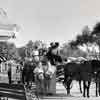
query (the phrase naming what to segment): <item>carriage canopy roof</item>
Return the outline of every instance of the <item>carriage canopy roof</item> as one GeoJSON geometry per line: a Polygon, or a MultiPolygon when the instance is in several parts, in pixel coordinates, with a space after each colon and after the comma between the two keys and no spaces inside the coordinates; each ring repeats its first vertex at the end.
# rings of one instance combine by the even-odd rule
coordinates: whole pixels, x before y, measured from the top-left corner
{"type": "Polygon", "coordinates": [[[68,60],[76,62],[84,61],[88,60],[86,58],[82,57],[76,57],[78,58],[72,57],[68,57],[68,60]]]}

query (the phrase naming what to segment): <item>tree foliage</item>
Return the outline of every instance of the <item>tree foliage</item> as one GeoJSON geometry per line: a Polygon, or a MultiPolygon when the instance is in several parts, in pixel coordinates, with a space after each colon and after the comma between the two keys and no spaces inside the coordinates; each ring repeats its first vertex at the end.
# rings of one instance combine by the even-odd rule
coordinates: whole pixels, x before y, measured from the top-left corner
{"type": "Polygon", "coordinates": [[[17,52],[20,58],[23,59],[26,57],[25,48],[26,47],[19,47],[21,48],[17,48],[17,52]]]}
{"type": "Polygon", "coordinates": [[[100,22],[96,23],[97,24],[93,27],[93,31],[91,33],[94,37],[95,38],[95,42],[99,45],[100,48],[100,22]]]}
{"type": "Polygon", "coordinates": [[[93,28],[93,30],[91,34],[94,35],[100,36],[100,22],[96,23],[96,24],[93,28]]]}
{"type": "MultiPolygon", "coordinates": [[[[73,40],[68,43],[69,46],[64,47],[63,49],[64,55],[77,57],[78,56],[82,56],[86,57],[86,53],[85,53],[79,49],[79,46],[81,46],[85,45],[87,48],[87,52],[89,52],[89,47],[91,43],[91,45],[96,42],[96,37],[94,37],[94,36],[90,30],[88,26],[85,26],[82,31],[82,34],[78,34],[76,37],[76,40],[73,40]]],[[[93,28],[96,29],[98,28],[93,28]]]]}
{"type": "Polygon", "coordinates": [[[83,45],[84,45],[84,44],[88,46],[88,44],[95,42],[96,38],[92,35],[90,30],[88,26],[85,26],[82,31],[82,34],[78,34],[76,37],[76,40],[73,40],[70,42],[69,43],[73,49],[74,46],[74,48],[78,48],[78,46],[83,45]]]}
{"type": "Polygon", "coordinates": [[[1,41],[0,44],[0,56],[2,56],[9,60],[10,59],[17,59],[18,57],[17,51],[16,47],[14,43],[10,43],[1,41]]]}
{"type": "Polygon", "coordinates": [[[38,42],[38,40],[36,41],[29,40],[28,42],[24,47],[18,48],[18,53],[21,58],[25,58],[26,56],[31,57],[32,56],[32,52],[36,46],[37,47],[39,48],[37,49],[45,49],[46,47],[46,43],[43,42],[39,40],[38,42]]]}
{"type": "Polygon", "coordinates": [[[78,57],[83,56],[81,57],[86,57],[87,53],[86,55],[86,52],[83,51],[78,48],[73,48],[69,45],[65,45],[67,46],[63,45],[65,46],[61,49],[61,54],[62,58],[71,57],[78,57]]]}

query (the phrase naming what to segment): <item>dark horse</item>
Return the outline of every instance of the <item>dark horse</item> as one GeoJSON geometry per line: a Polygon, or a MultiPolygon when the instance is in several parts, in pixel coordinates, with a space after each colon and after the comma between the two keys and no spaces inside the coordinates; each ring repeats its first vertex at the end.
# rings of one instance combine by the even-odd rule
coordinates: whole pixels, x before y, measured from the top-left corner
{"type": "Polygon", "coordinates": [[[91,61],[93,73],[96,85],[96,96],[98,96],[99,95],[100,97],[100,61],[98,60],[93,60],[91,61]]]}
{"type": "MultiPolygon", "coordinates": [[[[64,79],[66,76],[64,78],[64,64],[59,64],[61,65],[57,65],[56,68],[57,69],[56,74],[56,81],[59,82],[64,83],[64,79]]],[[[82,89],[81,82],[82,82],[80,78],[78,81],[79,85],[80,93],[82,93],[82,89]]],[[[65,84],[63,84],[66,88],[67,88],[65,84]]],[[[72,86],[72,84],[70,87],[71,90],[72,86]]]]}
{"type": "Polygon", "coordinates": [[[83,95],[85,98],[85,92],[87,89],[87,97],[89,97],[89,91],[91,80],[91,74],[90,74],[92,71],[90,64],[86,63],[88,62],[80,63],[76,63],[73,62],[69,63],[65,65],[64,66],[64,75],[65,79],[64,77],[64,83],[66,90],[67,88],[67,93],[69,96],[70,92],[70,85],[73,79],[74,80],[80,80],[78,81],[83,80],[83,95]]]}
{"type": "Polygon", "coordinates": [[[97,93],[99,92],[99,96],[100,94],[100,89],[98,89],[99,91],[97,92],[97,91],[98,86],[97,88],[98,84],[100,88],[100,86],[99,83],[100,85],[99,79],[100,81],[100,65],[99,67],[100,63],[100,62],[96,60],[91,60],[93,61],[85,61],[82,63],[73,63],[75,62],[68,63],[64,65],[64,82],[63,82],[65,87],[67,91],[68,96],[70,93],[70,86],[72,82],[72,80],[77,80],[81,82],[82,80],[83,82],[83,95],[85,98],[86,94],[86,90],[87,92],[87,97],[89,97],[89,91],[92,78],[95,78],[96,86],[96,96],[98,95],[97,93]]]}

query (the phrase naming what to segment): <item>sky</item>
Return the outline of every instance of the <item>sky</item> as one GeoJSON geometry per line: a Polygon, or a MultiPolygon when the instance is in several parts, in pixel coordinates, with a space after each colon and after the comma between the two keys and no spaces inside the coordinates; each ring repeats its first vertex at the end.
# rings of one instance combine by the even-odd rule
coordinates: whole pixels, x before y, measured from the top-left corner
{"type": "Polygon", "coordinates": [[[10,23],[15,23],[19,25],[20,26],[20,30],[17,34],[17,38],[15,41],[16,45],[19,46],[25,45],[29,40],[34,40],[32,41],[38,40],[42,40],[46,42],[56,41],[63,42],[67,42],[70,40],[75,39],[75,37],[77,34],[81,34],[81,31],[85,25],[88,25],[92,30],[92,28],[96,23],[100,21],[100,0],[0,0],[0,8],[3,8],[7,13],[8,18],[7,19],[6,21],[10,23]],[[7,21],[8,20],[10,21],[7,21]]]}

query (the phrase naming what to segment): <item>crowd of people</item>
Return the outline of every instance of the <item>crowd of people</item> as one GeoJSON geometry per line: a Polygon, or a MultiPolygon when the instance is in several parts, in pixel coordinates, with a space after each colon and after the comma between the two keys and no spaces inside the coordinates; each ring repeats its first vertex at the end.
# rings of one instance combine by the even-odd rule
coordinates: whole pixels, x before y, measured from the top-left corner
{"type": "MultiPolygon", "coordinates": [[[[71,76],[73,72],[75,72],[80,75],[80,73],[77,73],[77,71],[81,69],[82,71],[86,69],[85,68],[89,70],[90,71],[89,67],[83,67],[84,64],[89,64],[90,60],[89,61],[86,59],[82,57],[78,57],[77,59],[72,57],[69,57],[64,61],[61,56],[60,57],[58,46],[59,48],[59,43],[51,43],[49,48],[46,50],[42,49],[38,49],[37,45],[32,52],[31,55],[32,53],[31,57],[25,57],[20,63],[19,61],[20,69],[20,79],[21,83],[25,85],[26,88],[30,90],[33,82],[35,82],[36,86],[36,90],[37,94],[48,95],[56,94],[56,81],[57,75],[56,75],[59,68],[58,66],[60,66],[60,70],[62,66],[64,67],[63,72],[60,73],[63,73],[64,71],[64,80],[63,84],[66,84],[67,87],[69,86],[70,88],[70,84],[66,82],[70,81],[69,80],[69,76],[71,78],[73,77],[71,76]],[[65,69],[65,68],[63,65],[65,65],[67,66],[71,64],[73,66],[66,67],[69,69],[65,69]],[[78,67],[79,65],[82,67],[78,67]],[[75,68],[79,68],[78,70],[75,68]],[[76,64],[77,67],[75,67],[76,64]],[[78,63],[78,66],[77,65],[78,63]]],[[[9,84],[12,84],[12,67],[10,63],[8,63],[8,74],[9,84]]],[[[87,78],[86,75],[81,73],[85,78],[87,78]]],[[[67,89],[67,93],[69,91],[68,88],[67,89]]],[[[71,80],[70,83],[72,82],[72,78],[71,80]]],[[[18,69],[17,66],[16,68],[18,69]]],[[[93,67],[94,69],[94,66],[93,67]]]]}
{"type": "MultiPolygon", "coordinates": [[[[57,43],[51,43],[49,48],[47,49],[49,50],[45,50],[43,49],[39,50],[37,46],[34,49],[32,53],[32,56],[30,57],[25,57],[25,59],[21,62],[20,63],[21,68],[20,70],[21,76],[20,81],[21,79],[22,84],[25,84],[26,88],[31,89],[32,83],[33,82],[37,83],[36,84],[36,89],[38,94],[55,94],[56,92],[56,66],[57,62],[62,62],[62,60],[58,53],[58,51],[59,43],[55,42],[57,43]]],[[[9,84],[12,84],[12,77],[11,73],[12,73],[11,67],[12,67],[10,63],[7,65],[9,66],[8,69],[8,74],[9,84]]]]}

